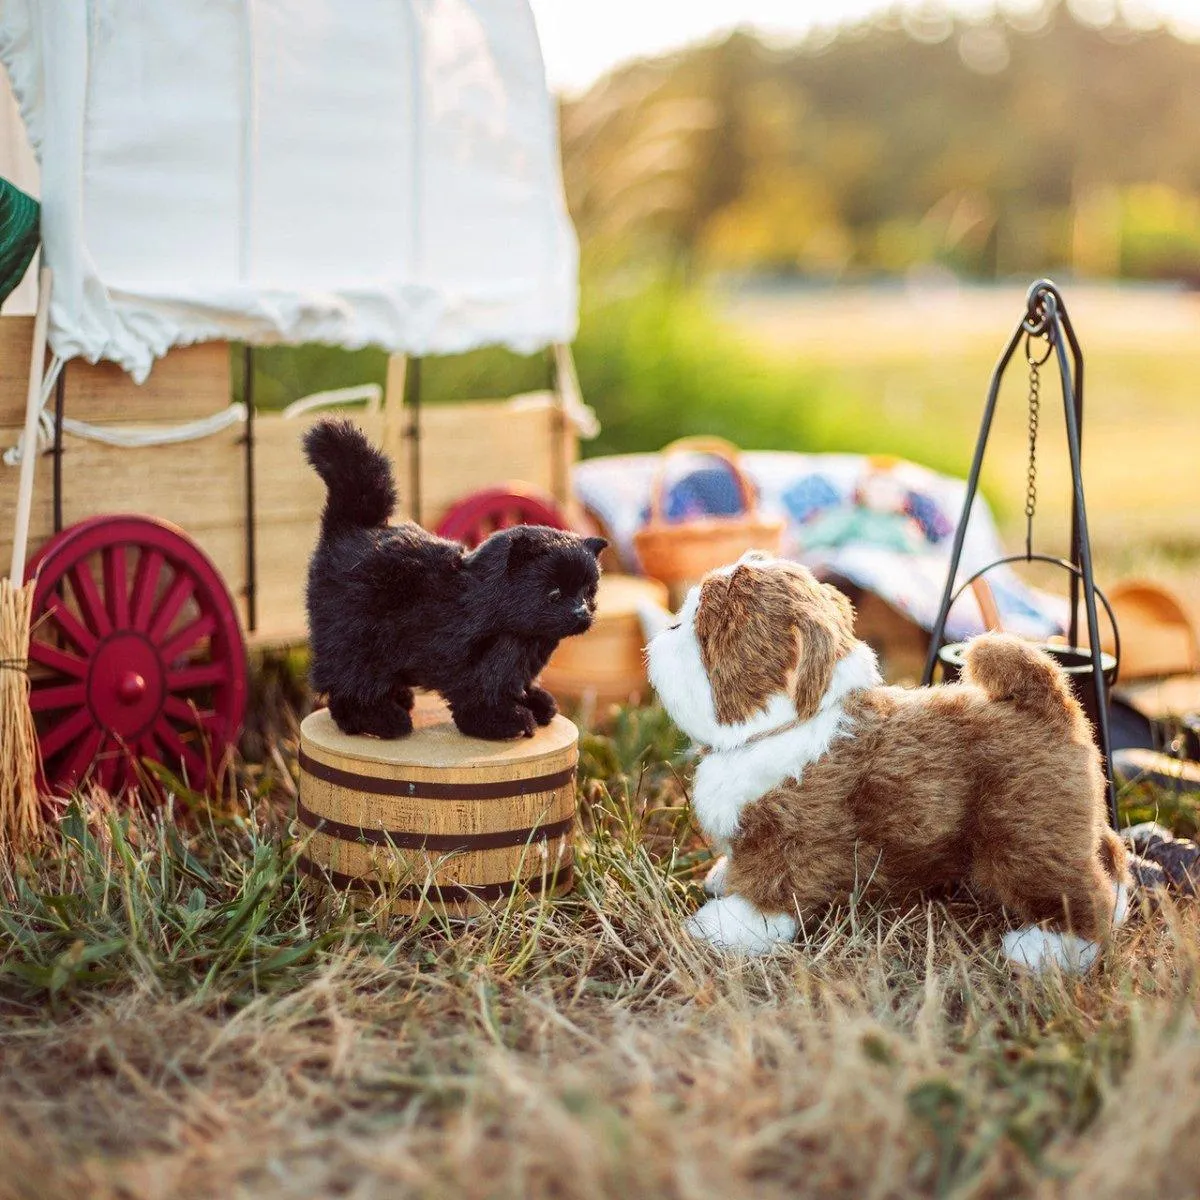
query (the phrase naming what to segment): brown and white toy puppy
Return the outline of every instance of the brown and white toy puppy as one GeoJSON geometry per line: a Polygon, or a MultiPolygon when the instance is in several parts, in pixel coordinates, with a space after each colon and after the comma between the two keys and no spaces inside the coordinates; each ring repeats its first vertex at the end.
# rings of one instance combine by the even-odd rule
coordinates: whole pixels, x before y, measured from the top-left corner
{"type": "Polygon", "coordinates": [[[1102,764],[1087,721],[1060,668],[1046,655],[1015,637],[988,633],[971,642],[963,683],[927,689],[883,687],[872,650],[853,636],[853,607],[838,590],[818,582],[805,567],[754,552],[735,565],[712,572],[689,595],[675,623],[648,645],[650,679],[675,723],[705,749],[693,781],[693,810],[706,835],[729,856],[719,891],[686,925],[691,935],[728,949],[761,954],[796,935],[798,915],[859,893],[902,895],[963,880],[1024,923],[1003,938],[1006,956],[1027,968],[1085,969],[1097,956],[1100,940],[1126,915],[1128,874],[1122,841],[1107,826],[1102,764]]]}

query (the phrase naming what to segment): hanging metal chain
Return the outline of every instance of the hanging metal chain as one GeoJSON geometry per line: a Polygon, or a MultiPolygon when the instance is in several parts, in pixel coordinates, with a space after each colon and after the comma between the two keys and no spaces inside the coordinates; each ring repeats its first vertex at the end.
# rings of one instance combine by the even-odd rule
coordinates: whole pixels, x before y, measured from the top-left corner
{"type": "Polygon", "coordinates": [[[1037,501],[1037,441],[1040,418],[1040,368],[1049,358],[1052,348],[1051,336],[1045,333],[1046,349],[1040,358],[1033,353],[1032,335],[1026,334],[1025,349],[1026,358],[1029,368],[1028,425],[1028,444],[1029,448],[1025,510],[1026,522],[1026,558],[1032,557],[1032,541],[1033,523],[1037,501]]]}

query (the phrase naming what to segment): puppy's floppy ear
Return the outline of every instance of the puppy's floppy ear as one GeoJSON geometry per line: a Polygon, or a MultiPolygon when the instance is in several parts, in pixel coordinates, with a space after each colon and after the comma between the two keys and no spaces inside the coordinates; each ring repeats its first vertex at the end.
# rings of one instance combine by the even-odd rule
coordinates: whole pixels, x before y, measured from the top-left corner
{"type": "Polygon", "coordinates": [[[764,709],[773,696],[787,690],[789,676],[795,664],[796,648],[788,590],[774,574],[739,565],[729,575],[710,575],[702,585],[694,626],[704,667],[709,678],[716,715],[721,725],[743,722],[764,709]]]}
{"type": "MultiPolygon", "coordinates": [[[[855,611],[852,603],[845,593],[830,583],[823,583],[821,587],[826,596],[832,601],[838,612],[840,622],[846,634],[852,639],[856,616],[855,611]]],[[[852,648],[847,645],[845,649],[852,648]]]]}
{"type": "Polygon", "coordinates": [[[848,598],[831,584],[820,584],[810,600],[801,601],[799,612],[800,657],[794,694],[795,705],[799,719],[806,720],[816,715],[823,699],[831,684],[837,663],[853,648],[854,610],[848,598]]]}
{"type": "Polygon", "coordinates": [[[590,536],[584,539],[584,545],[598,559],[603,550],[609,545],[608,541],[601,537],[590,536]]]}
{"type": "Polygon", "coordinates": [[[514,530],[509,542],[506,563],[506,572],[513,572],[540,556],[544,551],[537,537],[524,527],[519,527],[514,530]]]}

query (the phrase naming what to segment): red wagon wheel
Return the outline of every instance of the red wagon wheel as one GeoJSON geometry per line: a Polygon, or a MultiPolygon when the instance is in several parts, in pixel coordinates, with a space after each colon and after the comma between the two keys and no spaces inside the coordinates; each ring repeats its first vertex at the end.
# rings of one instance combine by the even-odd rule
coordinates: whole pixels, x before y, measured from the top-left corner
{"type": "Polygon", "coordinates": [[[37,727],[46,785],[53,791],[70,790],[90,775],[113,795],[144,778],[139,761],[146,758],[172,767],[192,788],[202,788],[238,733],[246,702],[247,672],[245,648],[232,599],[214,565],[188,537],[171,524],[140,516],[97,516],[76,524],[53,538],[28,566],[27,577],[36,577],[31,648],[31,705],[37,727]]]}
{"type": "Polygon", "coordinates": [[[480,490],[455,503],[442,518],[435,531],[440,536],[461,542],[469,548],[474,548],[495,531],[519,525],[540,525],[567,531],[571,527],[565,516],[552,499],[520,485],[501,487],[480,490]]]}

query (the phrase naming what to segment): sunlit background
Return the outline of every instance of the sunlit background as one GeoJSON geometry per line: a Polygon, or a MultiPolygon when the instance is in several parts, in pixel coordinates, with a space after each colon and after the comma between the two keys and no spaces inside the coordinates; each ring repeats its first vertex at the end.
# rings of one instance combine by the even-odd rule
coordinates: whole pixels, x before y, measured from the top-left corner
{"type": "MultiPolygon", "coordinates": [[[[1038,29],[1047,20],[1048,8],[1041,0],[962,0],[946,5],[918,2],[900,6],[876,0],[692,0],[682,2],[631,0],[532,0],[551,86],[570,94],[590,86],[604,73],[634,58],[657,55],[740,28],[753,28],[766,38],[788,41],[874,18],[891,11],[919,37],[947,37],[952,15],[979,23],[999,15],[1025,28],[1038,29]]],[[[1074,0],[1069,9],[1082,22],[1103,27],[1119,19],[1139,31],[1164,27],[1182,38],[1200,38],[1200,4],[1195,0],[1074,0]]]]}

